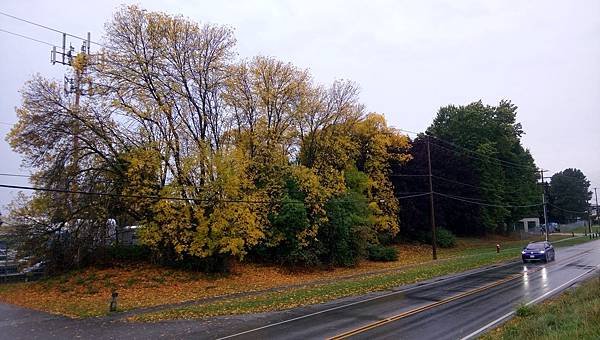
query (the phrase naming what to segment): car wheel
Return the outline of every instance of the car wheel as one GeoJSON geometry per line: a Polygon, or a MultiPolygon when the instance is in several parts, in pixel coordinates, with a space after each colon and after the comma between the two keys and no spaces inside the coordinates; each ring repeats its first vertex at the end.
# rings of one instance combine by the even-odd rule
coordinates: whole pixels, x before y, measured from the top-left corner
{"type": "Polygon", "coordinates": [[[547,263],[548,263],[549,260],[548,255],[547,253],[544,258],[544,262],[547,263]]]}

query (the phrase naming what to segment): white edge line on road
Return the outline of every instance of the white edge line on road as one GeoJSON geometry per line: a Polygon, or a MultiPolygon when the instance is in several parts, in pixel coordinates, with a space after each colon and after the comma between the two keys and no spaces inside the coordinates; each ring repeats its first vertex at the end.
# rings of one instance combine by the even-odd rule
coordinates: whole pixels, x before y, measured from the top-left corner
{"type": "Polygon", "coordinates": [[[513,265],[522,261],[512,261],[501,265],[492,266],[478,270],[476,269],[467,273],[464,273],[441,280],[435,281],[428,283],[397,291],[393,291],[389,293],[362,300],[356,301],[351,303],[338,306],[289,319],[255,328],[216,339],[221,340],[233,338],[242,335],[268,328],[291,322],[299,320],[317,315],[336,310],[367,302],[397,294],[405,293],[405,292],[435,284],[451,279],[459,278],[470,275],[484,272],[513,265]]]}
{"type": "MultiPolygon", "coordinates": [[[[599,268],[600,266],[597,266],[593,268],[574,278],[554,289],[525,304],[528,306],[532,304],[536,303],[566,286],[571,284],[575,281],[599,268]]],[[[471,333],[460,339],[461,340],[466,340],[472,338],[476,336],[497,324],[503,321],[507,318],[515,314],[515,311],[512,311],[489,323],[477,330],[471,333]]]]}
{"type": "Polygon", "coordinates": [[[496,266],[492,266],[482,269],[464,273],[441,280],[419,285],[409,288],[377,296],[367,299],[361,300],[312,313],[270,324],[260,327],[230,335],[219,338],[217,340],[227,339],[253,332],[291,322],[317,315],[363,303],[382,298],[407,292],[416,289],[439,283],[452,279],[459,278],[466,276],[480,273],[491,270],[505,267],[516,264],[521,261],[515,261],[496,266]]]}

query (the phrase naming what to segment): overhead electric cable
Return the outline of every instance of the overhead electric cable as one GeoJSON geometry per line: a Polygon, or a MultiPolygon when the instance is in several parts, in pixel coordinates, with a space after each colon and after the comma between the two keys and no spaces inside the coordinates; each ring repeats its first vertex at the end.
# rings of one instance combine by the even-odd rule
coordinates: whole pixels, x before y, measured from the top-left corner
{"type": "Polygon", "coordinates": [[[33,41],[43,44],[48,45],[52,47],[56,46],[52,44],[51,43],[34,38],[21,34],[10,31],[0,28],[0,31],[5,33],[9,34],[23,38],[33,41]]]}
{"type": "Polygon", "coordinates": [[[427,177],[430,175],[422,174],[390,174],[389,177],[427,177]]]}
{"type": "Polygon", "coordinates": [[[431,193],[427,192],[425,193],[417,194],[413,195],[403,196],[397,196],[394,198],[400,199],[404,199],[418,197],[431,195],[429,194],[431,193]]]}
{"type": "Polygon", "coordinates": [[[546,204],[548,205],[555,208],[556,209],[566,212],[578,214],[586,214],[589,212],[587,211],[575,211],[561,208],[552,204],[548,203],[546,204]]]}
{"type": "Polygon", "coordinates": [[[28,175],[20,174],[4,173],[0,173],[0,176],[11,177],[22,177],[29,178],[32,176],[28,175]]]}
{"type": "Polygon", "coordinates": [[[456,200],[478,205],[494,207],[511,208],[527,208],[531,207],[540,206],[543,204],[541,203],[525,205],[505,205],[488,203],[472,201],[474,200],[466,198],[459,196],[457,196],[449,195],[437,192],[434,192],[434,194],[456,200]]]}
{"type": "MultiPolygon", "coordinates": [[[[7,17],[33,25],[38,27],[58,33],[65,34],[68,36],[85,41],[89,39],[82,37],[62,31],[61,30],[44,25],[38,23],[30,20],[25,19],[0,11],[0,15],[3,15],[7,17]]],[[[99,46],[106,47],[106,46],[100,43],[92,41],[89,42],[99,46]]],[[[50,46],[56,46],[54,45],[50,44],[52,45],[50,46]]]]}
{"type": "MultiPolygon", "coordinates": [[[[467,157],[484,161],[490,160],[494,160],[499,162],[501,166],[508,168],[518,168],[528,170],[537,173],[538,170],[529,166],[511,162],[505,161],[499,158],[481,154],[466,148],[460,147],[462,150],[467,150],[472,153],[477,154],[482,156],[480,157],[466,154],[462,154],[467,157]]],[[[435,146],[452,152],[459,153],[459,151],[437,144],[433,143],[431,144],[435,146]]]]}
{"type": "MultiPolygon", "coordinates": [[[[208,199],[192,197],[188,198],[179,197],[159,196],[133,195],[128,195],[112,193],[71,190],[25,186],[16,185],[0,184],[1,188],[17,189],[26,190],[72,194],[93,195],[97,196],[120,197],[125,198],[148,199],[163,200],[186,201],[209,202],[236,203],[263,204],[272,204],[274,201],[264,200],[261,201],[257,200],[247,200],[225,199],[208,199]]],[[[401,196],[397,196],[396,199],[406,199],[428,195],[431,193],[422,193],[420,194],[401,196]]],[[[302,204],[307,202],[298,202],[302,204]]]]}

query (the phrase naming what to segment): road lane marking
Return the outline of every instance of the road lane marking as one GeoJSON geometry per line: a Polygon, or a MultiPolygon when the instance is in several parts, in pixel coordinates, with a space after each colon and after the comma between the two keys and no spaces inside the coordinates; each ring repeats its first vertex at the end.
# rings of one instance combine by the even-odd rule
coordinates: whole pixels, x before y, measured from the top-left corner
{"type": "MultiPolygon", "coordinates": [[[[402,313],[380,320],[352,330],[346,332],[329,338],[327,339],[331,340],[344,339],[386,324],[436,307],[483,291],[500,285],[513,280],[523,277],[524,273],[509,275],[505,278],[477,288],[472,289],[462,293],[443,299],[439,301],[422,306],[402,313]]],[[[542,269],[539,267],[534,270],[527,271],[530,273],[536,272],[542,269]]]]}
{"type": "MultiPolygon", "coordinates": [[[[565,288],[566,286],[571,284],[575,281],[599,268],[600,266],[597,266],[593,268],[574,278],[554,289],[525,304],[528,306],[532,304],[536,303],[561,289],[565,288]]],[[[461,340],[466,340],[474,337],[494,326],[498,324],[515,314],[515,311],[510,311],[512,312],[506,314],[471,333],[460,339],[461,340]]]]}
{"type": "MultiPolygon", "coordinates": [[[[355,329],[335,336],[327,339],[333,340],[334,339],[344,339],[349,337],[386,324],[436,307],[480,292],[492,288],[520,277],[540,271],[543,267],[536,267],[532,269],[527,268],[524,272],[517,274],[510,275],[504,279],[479,287],[433,303],[404,312],[397,315],[380,320],[355,329]]],[[[579,256],[582,253],[570,256],[562,261],[567,261],[579,256]]],[[[582,252],[586,254],[589,250],[582,252]]]]}
{"type": "MultiPolygon", "coordinates": [[[[476,269],[443,279],[423,284],[418,284],[412,287],[369,298],[338,306],[300,316],[255,328],[244,331],[219,338],[217,340],[229,339],[254,332],[273,327],[292,322],[311,317],[333,311],[383,298],[408,292],[417,289],[441,283],[484,272],[506,267],[520,263],[522,260],[518,260],[499,265],[494,265],[480,269],[476,269]]],[[[561,260],[566,261],[581,254],[579,253],[572,256],[561,260]]],[[[590,252],[587,250],[582,253],[590,252]]],[[[576,247],[576,245],[571,247],[576,247]]],[[[430,279],[434,280],[435,278],[430,279]]]]}
{"type": "MultiPolygon", "coordinates": [[[[464,272],[460,274],[443,279],[423,284],[418,283],[413,287],[395,291],[385,294],[334,307],[293,318],[274,323],[230,335],[219,338],[216,340],[222,340],[231,338],[257,331],[306,318],[333,311],[383,298],[408,292],[417,289],[437,284],[443,283],[447,281],[456,279],[497,269],[502,268],[521,263],[520,259],[519,261],[514,261],[499,265],[494,265],[484,268],[476,269],[468,272],[464,272]]],[[[435,278],[430,279],[434,280],[435,278]]]]}

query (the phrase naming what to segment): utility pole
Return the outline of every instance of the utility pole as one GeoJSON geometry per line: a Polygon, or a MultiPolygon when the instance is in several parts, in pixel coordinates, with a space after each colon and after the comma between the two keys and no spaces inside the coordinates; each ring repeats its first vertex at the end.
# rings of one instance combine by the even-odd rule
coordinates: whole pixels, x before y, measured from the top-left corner
{"type": "Polygon", "coordinates": [[[596,223],[600,222],[600,216],[599,211],[598,200],[597,187],[594,188],[595,196],[595,200],[596,204],[595,209],[595,217],[596,223]]]}
{"type": "Polygon", "coordinates": [[[546,186],[545,188],[544,173],[545,172],[549,171],[540,169],[542,184],[542,196],[543,208],[545,236],[546,243],[548,240],[548,229],[547,214],[546,207],[545,192],[546,186]]]}
{"type": "MultiPolygon", "coordinates": [[[[91,33],[87,32],[87,40],[84,40],[80,52],[76,55],[74,54],[75,50],[71,44],[67,50],[66,43],[67,33],[62,33],[62,51],[58,51],[54,46],[51,52],[51,62],[53,65],[58,63],[65,66],[69,66],[73,67],[74,74],[74,78],[64,77],[64,90],[66,95],[75,94],[74,101],[72,108],[73,112],[79,112],[80,98],[84,93],[82,86],[83,77],[86,65],[90,60],[91,33]],[[77,59],[77,62],[73,62],[77,59]]],[[[73,162],[73,173],[74,177],[71,187],[73,191],[78,191],[77,178],[78,169],[77,165],[79,157],[79,123],[74,119],[72,128],[73,138],[73,150],[72,154],[73,162]]]]}
{"type": "MultiPolygon", "coordinates": [[[[80,96],[85,94],[82,88],[82,83],[85,70],[90,60],[91,35],[88,31],[86,40],[84,40],[80,52],[74,55],[75,50],[70,43],[68,51],[66,47],[66,33],[62,33],[62,52],[58,51],[54,46],[51,52],[51,62],[53,65],[57,63],[65,66],[69,66],[73,68],[74,77],[72,78],[65,76],[64,81],[64,90],[66,95],[75,94],[74,102],[71,109],[76,115],[79,111],[80,105],[80,96]]],[[[79,159],[79,138],[80,128],[78,119],[73,119],[72,123],[73,145],[71,170],[72,168],[72,175],[71,190],[75,191],[79,191],[77,178],[79,171],[78,163],[79,159]]],[[[70,204],[72,209],[76,207],[78,202],[77,197],[72,195],[70,204]]],[[[81,248],[78,248],[76,263],[77,261],[78,265],[81,258],[81,248]]]]}
{"type": "Polygon", "coordinates": [[[592,225],[591,212],[591,202],[590,204],[589,202],[587,211],[588,215],[588,228],[590,239],[592,238],[592,230],[591,223],[592,225]]]}
{"type": "Polygon", "coordinates": [[[431,136],[427,135],[426,142],[428,162],[429,192],[430,190],[430,215],[432,238],[432,255],[434,260],[438,259],[437,258],[437,253],[436,228],[435,221],[434,200],[434,196],[432,178],[432,171],[430,151],[430,137],[431,136]]]}

